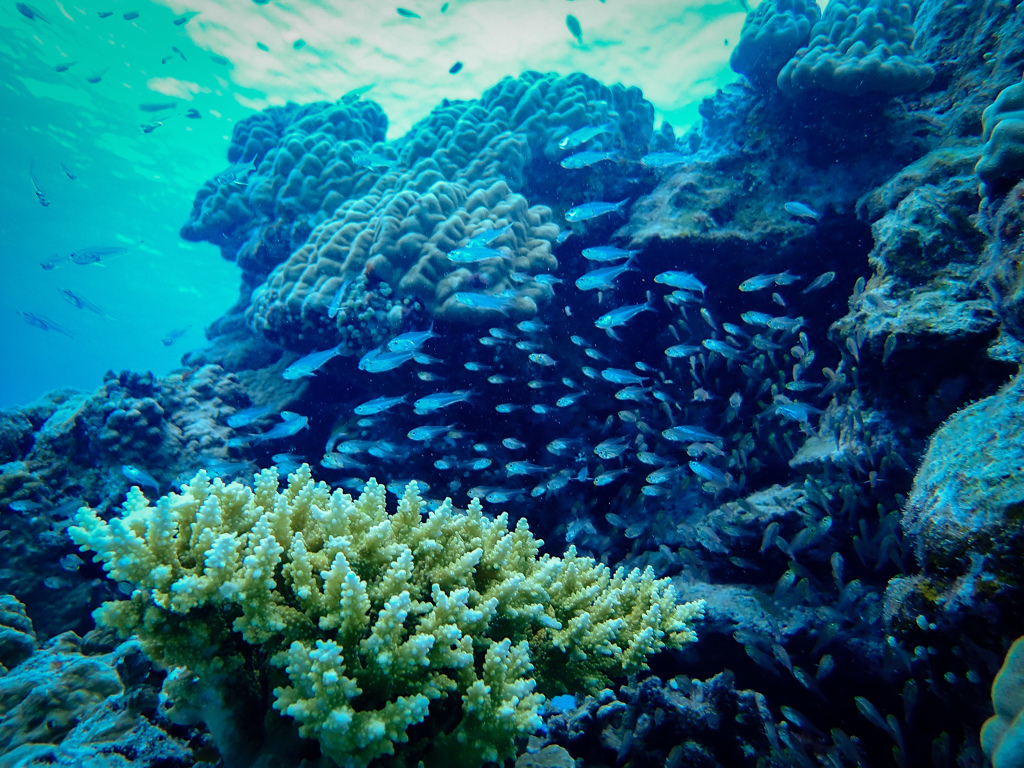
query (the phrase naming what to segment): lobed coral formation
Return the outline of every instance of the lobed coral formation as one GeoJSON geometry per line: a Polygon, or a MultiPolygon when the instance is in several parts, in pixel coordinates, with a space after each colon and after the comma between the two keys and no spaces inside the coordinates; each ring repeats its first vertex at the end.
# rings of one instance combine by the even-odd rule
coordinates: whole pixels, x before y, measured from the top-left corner
{"type": "Polygon", "coordinates": [[[984,147],[982,155],[974,169],[982,183],[982,194],[987,197],[994,197],[1002,194],[1024,177],[1024,82],[1019,82],[1003,89],[993,103],[984,110],[982,117],[984,147]]]}
{"type": "Polygon", "coordinates": [[[869,93],[880,93],[890,96],[918,91],[928,87],[934,78],[934,70],[915,56],[912,49],[914,34],[912,5],[904,0],[833,0],[810,32],[810,44],[798,51],[779,73],[777,83],[780,89],[791,95],[812,90],[824,90],[848,96],[858,96],[869,93]]]}
{"type": "Polygon", "coordinates": [[[81,509],[70,535],[83,550],[93,550],[112,578],[136,585],[131,600],[106,603],[95,615],[100,623],[140,637],[148,653],[160,663],[192,669],[206,685],[234,695],[253,684],[259,658],[271,660],[259,673],[275,680],[273,708],[296,721],[302,736],[317,739],[324,754],[344,766],[366,766],[377,757],[395,754],[402,765],[422,760],[470,766],[514,756],[514,741],[537,730],[541,693],[599,689],[612,676],[645,668],[647,655],[696,640],[691,623],[703,615],[703,602],[677,604],[673,587],[650,571],[614,572],[570,549],[564,558],[538,557],[539,545],[523,520],[510,532],[506,513],[491,521],[474,500],[465,513],[453,511],[450,500],[429,511],[411,483],[393,515],[387,513],[384,487],[371,480],[357,500],[314,481],[304,464],[280,492],[275,468],[257,474],[253,488],[209,480],[205,472],[152,507],[135,488],[129,494],[122,517],[106,522],[89,509],[81,509]],[[457,715],[454,729],[444,726],[445,718],[457,715]]]}
{"type": "Polygon", "coordinates": [[[180,229],[183,239],[195,241],[209,240],[217,245],[225,259],[237,260],[252,282],[260,282],[267,272],[303,242],[313,227],[331,213],[343,200],[363,194],[380,175],[371,167],[357,161],[373,144],[384,141],[388,120],[377,103],[360,101],[271,107],[236,124],[227,156],[232,166],[206,183],[197,194],[189,221],[180,229]]]}
{"type": "Polygon", "coordinates": [[[820,20],[821,13],[816,3],[811,0],[766,0],[747,14],[737,43],[730,57],[730,65],[734,71],[744,75],[760,89],[775,84],[780,70],[809,39],[812,26],[820,20]]]}
{"type": "Polygon", "coordinates": [[[395,157],[385,156],[379,161],[390,168],[371,187],[344,203],[255,292],[247,317],[253,328],[288,347],[309,347],[311,337],[332,344],[342,341],[357,351],[377,341],[374,335],[391,332],[384,320],[398,306],[398,319],[415,303],[434,319],[461,324],[480,324],[508,315],[520,320],[532,317],[550,292],[531,277],[557,268],[552,250],[558,231],[547,206],[531,206],[519,192],[532,196],[539,169],[558,157],[557,141],[584,124],[608,124],[615,128],[593,146],[647,147],[653,136],[653,111],[636,88],[608,87],[578,73],[565,78],[529,72],[517,79],[507,78],[483,94],[479,101],[443,104],[392,147],[395,157]],[[502,242],[503,256],[464,266],[446,257],[446,253],[484,230],[513,224],[514,233],[502,242]],[[347,295],[335,322],[326,312],[339,287],[365,276],[365,288],[347,295]],[[473,300],[454,300],[454,293],[478,293],[507,300],[498,308],[478,306],[473,300]]]}
{"type": "Polygon", "coordinates": [[[995,712],[983,725],[980,736],[982,747],[986,757],[992,762],[993,768],[1017,768],[1024,763],[1024,722],[1021,717],[1024,707],[1024,638],[1018,638],[1007,651],[1004,662],[992,684],[992,702],[995,712]]]}

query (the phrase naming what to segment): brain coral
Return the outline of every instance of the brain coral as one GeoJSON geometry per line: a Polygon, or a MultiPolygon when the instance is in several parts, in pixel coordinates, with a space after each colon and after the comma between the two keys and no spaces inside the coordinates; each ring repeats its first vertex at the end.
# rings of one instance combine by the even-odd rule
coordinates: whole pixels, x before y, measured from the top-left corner
{"type": "Polygon", "coordinates": [[[1004,188],[1008,188],[1024,177],[1024,80],[1003,89],[993,103],[984,110],[982,118],[984,143],[982,156],[974,170],[982,182],[982,193],[987,197],[993,197],[1004,188]]]}
{"type": "Polygon", "coordinates": [[[757,86],[763,88],[775,83],[779,72],[786,63],[808,41],[811,28],[820,18],[821,12],[813,0],[765,0],[746,16],[739,40],[730,57],[730,64],[734,71],[744,75],[757,86]]]}
{"type": "Polygon", "coordinates": [[[236,124],[227,156],[233,167],[209,180],[197,194],[189,221],[180,229],[182,238],[193,241],[207,240],[219,246],[225,259],[238,260],[242,268],[261,277],[305,240],[313,226],[349,197],[362,195],[380,175],[376,169],[358,161],[375,142],[384,141],[388,120],[377,103],[361,101],[349,104],[320,102],[300,107],[294,104],[269,108],[236,124]],[[255,169],[247,175],[250,162],[255,169]]]}
{"type": "MultiPolygon", "coordinates": [[[[532,317],[549,290],[529,277],[557,268],[550,249],[559,231],[547,207],[529,206],[525,198],[547,184],[546,174],[563,154],[556,144],[570,132],[584,125],[612,124],[616,128],[595,141],[594,147],[649,147],[653,136],[653,109],[637,88],[609,87],[579,73],[564,77],[527,71],[517,79],[506,78],[474,101],[442,104],[400,140],[386,147],[390,165],[370,188],[343,202],[255,292],[247,316],[250,326],[285,346],[300,348],[343,340],[359,319],[380,325],[379,313],[358,311],[372,305],[385,312],[374,296],[381,292],[397,301],[415,300],[436,320],[461,323],[484,323],[506,314],[517,319],[532,317]],[[494,243],[505,248],[505,258],[460,265],[443,255],[487,228],[513,225],[512,235],[494,243]],[[336,318],[328,318],[327,309],[341,285],[365,277],[364,286],[336,318]],[[500,310],[455,300],[454,294],[482,294],[506,304],[500,310]]],[[[583,199],[585,186],[595,180],[581,178],[579,190],[560,186],[563,197],[583,199]]]]}
{"type": "Polygon", "coordinates": [[[543,556],[524,519],[509,531],[507,513],[489,519],[475,500],[464,513],[453,510],[450,499],[430,509],[410,482],[394,513],[388,513],[384,488],[371,479],[358,499],[314,481],[305,464],[280,489],[277,469],[262,470],[251,487],[210,480],[204,471],[152,507],[136,488],[129,493],[122,516],[106,522],[88,507],[80,510],[69,533],[77,545],[93,551],[114,579],[135,584],[131,599],[106,603],[95,613],[99,622],[138,635],[147,652],[162,664],[187,668],[177,693],[196,694],[193,675],[228,707],[246,708],[252,717],[256,703],[271,708],[298,725],[301,736],[318,740],[324,755],[342,766],[364,768],[379,757],[394,755],[393,765],[456,765],[470,768],[514,756],[516,741],[538,729],[541,696],[578,690],[597,691],[612,677],[646,668],[648,655],[695,641],[692,623],[703,616],[703,601],[680,604],[668,579],[655,579],[652,569],[616,572],[570,549],[563,558],[543,556]]]}
{"type": "Polygon", "coordinates": [[[777,81],[779,88],[792,95],[807,90],[825,90],[848,96],[855,96],[875,92],[891,95],[915,92],[930,85],[934,77],[934,69],[916,58],[912,50],[914,34],[912,5],[900,0],[831,0],[822,17],[812,28],[810,44],[799,50],[780,72],[777,81]]]}

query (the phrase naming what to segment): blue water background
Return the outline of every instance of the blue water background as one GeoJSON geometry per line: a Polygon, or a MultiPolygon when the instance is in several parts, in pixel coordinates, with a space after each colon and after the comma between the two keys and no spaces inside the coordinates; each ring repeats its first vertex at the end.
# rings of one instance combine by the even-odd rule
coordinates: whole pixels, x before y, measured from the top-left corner
{"type": "Polygon", "coordinates": [[[664,117],[680,128],[695,120],[698,100],[733,79],[726,58],[744,17],[739,3],[595,2],[453,2],[442,16],[439,3],[405,3],[424,18],[402,19],[393,5],[345,2],[339,4],[226,2],[64,4],[50,0],[32,4],[47,20],[28,19],[9,1],[0,8],[0,120],[5,150],[0,156],[0,360],[0,408],[28,401],[57,386],[94,389],[107,369],[150,370],[160,375],[178,366],[182,353],[203,343],[203,328],[233,304],[238,294],[238,270],[211,245],[186,243],[177,236],[198,187],[224,167],[233,123],[265,105],[335,99],[350,89],[374,83],[368,98],[378,99],[390,117],[389,140],[398,137],[444,98],[474,98],[501,78],[530,68],[563,73],[580,70],[605,81],[639,85],[664,117]],[[128,252],[85,267],[67,262],[67,254],[82,247],[135,244],[128,252]],[[69,330],[74,338],[27,325],[18,311],[45,316],[69,330]],[[68,288],[102,308],[108,319],[74,308],[59,291],[68,288]],[[566,29],[565,13],[579,17],[585,36],[581,46],[566,29]],[[174,110],[157,114],[140,111],[141,103],[178,102],[174,110]],[[35,196],[30,170],[52,204],[43,208],[35,196]],[[187,10],[200,12],[180,27],[172,21],[187,10]],[[186,333],[167,347],[160,340],[180,328],[186,333]],[[456,60],[465,65],[456,77],[447,72],[456,60]],[[55,260],[59,267],[45,272],[39,263],[55,260]],[[201,119],[185,118],[186,109],[198,109],[201,119]],[[55,65],[75,62],[64,72],[54,72],[55,65]],[[140,126],[160,122],[149,134],[140,126]],[[69,180],[61,162],[78,178],[69,180]]]}

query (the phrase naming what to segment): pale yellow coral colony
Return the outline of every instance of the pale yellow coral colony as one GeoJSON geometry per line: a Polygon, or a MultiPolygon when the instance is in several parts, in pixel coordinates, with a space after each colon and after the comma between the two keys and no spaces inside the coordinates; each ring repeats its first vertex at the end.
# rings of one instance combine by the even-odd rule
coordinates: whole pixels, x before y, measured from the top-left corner
{"type": "Polygon", "coordinates": [[[90,509],[81,509],[69,533],[82,550],[93,550],[113,579],[135,586],[130,600],[107,603],[96,612],[98,622],[139,636],[150,656],[169,667],[182,667],[215,687],[245,687],[255,646],[269,659],[282,684],[274,689],[274,708],[298,722],[300,735],[318,740],[325,755],[343,766],[367,766],[378,757],[402,752],[410,726],[429,721],[431,703],[462,702],[459,725],[430,734],[430,753],[464,767],[514,756],[516,740],[537,730],[542,693],[599,689],[613,676],[645,668],[648,654],[696,640],[691,623],[703,616],[703,601],[678,604],[674,588],[651,571],[615,572],[570,548],[564,558],[538,556],[540,544],[523,519],[510,532],[506,513],[489,519],[475,499],[464,513],[453,509],[450,499],[430,510],[411,483],[392,514],[387,513],[385,489],[372,479],[357,499],[314,480],[304,464],[280,490],[277,469],[260,471],[252,487],[210,479],[205,472],[152,506],[136,487],[129,494],[121,516],[106,522],[90,509]]]}

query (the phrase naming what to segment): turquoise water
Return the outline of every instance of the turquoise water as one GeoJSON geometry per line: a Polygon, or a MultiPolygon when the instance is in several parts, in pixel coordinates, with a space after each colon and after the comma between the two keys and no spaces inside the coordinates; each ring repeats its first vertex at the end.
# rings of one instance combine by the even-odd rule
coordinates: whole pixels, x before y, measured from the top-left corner
{"type": "Polygon", "coordinates": [[[0,407],[26,402],[57,386],[94,389],[107,369],[167,372],[177,367],[182,353],[203,344],[203,329],[236,301],[240,272],[209,244],[186,243],[177,235],[200,185],[227,165],[226,152],[234,123],[266,105],[334,99],[353,89],[373,85],[366,97],[380,102],[389,118],[388,139],[399,137],[443,99],[472,99],[502,78],[529,69],[563,73],[582,71],[604,82],[640,86],[663,118],[682,129],[695,119],[698,101],[735,77],[726,61],[744,17],[736,0],[722,3],[501,1],[438,3],[406,3],[421,19],[402,17],[393,5],[345,1],[332,4],[276,2],[66,3],[36,0],[30,19],[10,1],[0,9],[0,121],[7,151],[0,155],[0,246],[5,272],[0,287],[0,355],[5,362],[0,389],[0,407]],[[128,247],[96,264],[72,264],[69,253],[92,247],[128,247]],[[67,289],[97,307],[95,313],[72,305],[61,291],[67,289]],[[582,44],[574,38],[564,21],[569,11],[581,22],[582,44]],[[45,331],[28,323],[20,311],[58,325],[45,331]],[[49,205],[41,206],[37,187],[49,205]]]}

